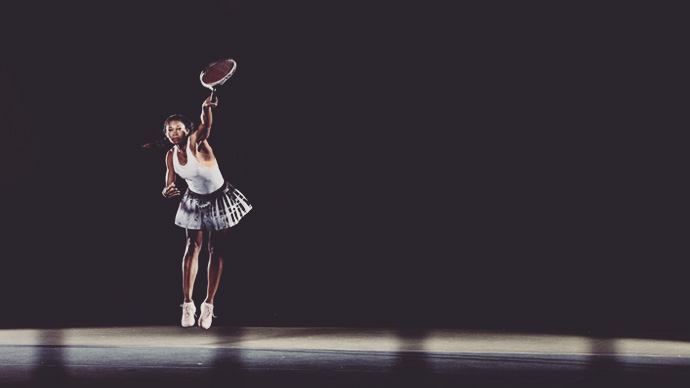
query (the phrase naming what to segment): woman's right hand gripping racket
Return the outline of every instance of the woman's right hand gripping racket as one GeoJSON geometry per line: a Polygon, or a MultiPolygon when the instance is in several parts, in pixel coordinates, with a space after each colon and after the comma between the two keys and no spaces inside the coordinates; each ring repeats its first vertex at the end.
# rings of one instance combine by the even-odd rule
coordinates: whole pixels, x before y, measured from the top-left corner
{"type": "Polygon", "coordinates": [[[228,58],[212,62],[200,73],[200,80],[203,86],[210,89],[212,92],[210,97],[210,101],[213,101],[217,86],[223,85],[234,73],[237,66],[236,61],[228,58]]]}

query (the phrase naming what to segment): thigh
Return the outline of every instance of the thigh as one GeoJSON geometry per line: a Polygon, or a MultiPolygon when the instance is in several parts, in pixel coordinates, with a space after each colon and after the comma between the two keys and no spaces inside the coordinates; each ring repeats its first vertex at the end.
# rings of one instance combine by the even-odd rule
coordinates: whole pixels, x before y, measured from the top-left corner
{"type": "Polygon", "coordinates": [[[217,250],[219,249],[223,250],[228,247],[229,239],[229,228],[225,228],[227,229],[223,229],[216,231],[209,231],[209,249],[213,249],[217,250]]]}
{"type": "Polygon", "coordinates": [[[198,248],[202,247],[203,241],[203,231],[201,230],[189,229],[185,229],[186,233],[186,244],[193,247],[198,248]]]}

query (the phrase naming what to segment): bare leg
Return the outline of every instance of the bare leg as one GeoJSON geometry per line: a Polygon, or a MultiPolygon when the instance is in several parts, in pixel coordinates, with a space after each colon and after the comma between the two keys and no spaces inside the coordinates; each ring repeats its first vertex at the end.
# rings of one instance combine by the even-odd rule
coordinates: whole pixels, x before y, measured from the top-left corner
{"type": "Polygon", "coordinates": [[[187,303],[192,302],[192,296],[194,284],[198,270],[198,259],[203,241],[203,234],[201,230],[194,230],[186,229],[186,247],[182,265],[183,283],[184,302],[187,303]]]}
{"type": "Polygon", "coordinates": [[[209,241],[209,253],[208,276],[208,286],[206,298],[204,302],[210,304],[214,304],[214,300],[218,287],[223,268],[223,262],[228,250],[228,229],[222,229],[224,230],[210,232],[209,241]]]}

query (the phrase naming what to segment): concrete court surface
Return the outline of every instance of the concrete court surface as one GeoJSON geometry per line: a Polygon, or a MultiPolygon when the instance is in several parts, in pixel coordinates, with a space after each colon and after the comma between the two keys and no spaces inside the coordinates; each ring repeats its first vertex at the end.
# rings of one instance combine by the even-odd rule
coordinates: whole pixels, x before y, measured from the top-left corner
{"type": "Polygon", "coordinates": [[[462,330],[420,329],[277,327],[213,327],[209,330],[170,326],[46,329],[0,329],[0,387],[127,387],[150,386],[173,387],[212,386],[217,387],[389,387],[524,386],[539,387],[620,386],[690,387],[690,342],[639,338],[593,337],[574,335],[462,330]]]}

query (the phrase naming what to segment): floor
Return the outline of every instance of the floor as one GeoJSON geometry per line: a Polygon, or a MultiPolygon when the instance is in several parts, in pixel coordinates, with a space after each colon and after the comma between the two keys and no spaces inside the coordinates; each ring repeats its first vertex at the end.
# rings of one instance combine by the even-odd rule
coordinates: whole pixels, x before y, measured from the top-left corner
{"type": "Polygon", "coordinates": [[[277,327],[213,327],[209,330],[171,326],[136,326],[53,329],[0,329],[0,387],[132,387],[158,385],[169,387],[209,386],[214,387],[438,387],[475,386],[586,387],[619,384],[623,386],[690,387],[690,341],[612,337],[496,331],[421,329],[277,327]]]}

